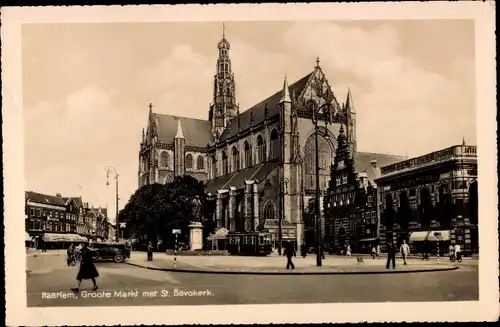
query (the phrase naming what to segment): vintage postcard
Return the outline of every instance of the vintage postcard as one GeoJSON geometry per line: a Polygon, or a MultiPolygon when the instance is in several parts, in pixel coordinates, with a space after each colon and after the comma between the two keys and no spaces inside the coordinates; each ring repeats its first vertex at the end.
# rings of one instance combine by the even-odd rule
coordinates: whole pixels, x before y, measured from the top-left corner
{"type": "Polygon", "coordinates": [[[2,8],[2,73],[7,325],[205,324],[412,321],[482,321],[499,319],[497,207],[494,3],[408,3],[128,6],[2,8]]]}

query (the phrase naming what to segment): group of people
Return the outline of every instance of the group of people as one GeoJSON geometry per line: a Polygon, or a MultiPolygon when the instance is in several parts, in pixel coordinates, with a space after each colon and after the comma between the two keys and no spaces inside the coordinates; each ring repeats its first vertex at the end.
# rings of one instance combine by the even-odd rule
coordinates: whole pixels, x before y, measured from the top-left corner
{"type": "Polygon", "coordinates": [[[96,278],[100,275],[99,274],[95,266],[94,261],[92,250],[88,248],[88,243],[81,243],[75,247],[72,243],[67,250],[67,262],[69,267],[74,259],[76,262],[76,256],[80,257],[80,264],[76,279],[78,280],[77,287],[70,289],[74,292],[79,292],[79,290],[82,280],[87,279],[91,279],[93,283],[93,291],[97,290],[98,286],[96,282],[96,278]]]}
{"type": "MultiPolygon", "coordinates": [[[[392,267],[394,270],[395,266],[396,247],[392,241],[389,241],[387,247],[387,259],[386,268],[389,269],[392,262],[392,267]]],[[[454,258],[459,260],[461,257],[461,249],[459,244],[450,244],[449,249],[449,255],[450,259],[454,258]]],[[[404,239],[399,250],[403,259],[404,265],[408,265],[406,260],[410,254],[410,248],[404,239]]],[[[440,252],[439,243],[437,243],[437,257],[439,261],[440,256],[440,252]]],[[[427,253],[423,255],[422,260],[428,256],[427,253]]],[[[373,256],[373,249],[372,254],[373,256]]]]}

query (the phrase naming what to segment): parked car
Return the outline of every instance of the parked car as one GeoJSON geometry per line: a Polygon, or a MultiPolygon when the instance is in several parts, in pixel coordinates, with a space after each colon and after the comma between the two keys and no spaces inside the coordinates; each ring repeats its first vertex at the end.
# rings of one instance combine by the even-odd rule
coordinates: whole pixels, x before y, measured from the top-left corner
{"type": "Polygon", "coordinates": [[[91,250],[95,252],[94,256],[94,260],[112,260],[117,263],[120,263],[131,257],[130,256],[130,249],[127,245],[119,243],[111,243],[106,242],[102,243],[95,243],[91,245],[91,250]]]}

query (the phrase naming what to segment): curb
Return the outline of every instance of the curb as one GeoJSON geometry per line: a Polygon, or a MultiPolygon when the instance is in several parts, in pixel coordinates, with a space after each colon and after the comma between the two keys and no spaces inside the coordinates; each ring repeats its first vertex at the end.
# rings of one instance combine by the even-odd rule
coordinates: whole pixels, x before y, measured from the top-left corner
{"type": "Polygon", "coordinates": [[[450,271],[459,269],[459,266],[451,266],[432,269],[397,270],[367,271],[347,271],[343,272],[337,271],[315,271],[309,272],[291,271],[287,272],[255,271],[234,271],[212,270],[188,269],[175,269],[171,268],[149,267],[128,262],[124,262],[127,264],[133,266],[150,270],[173,272],[186,273],[209,274],[241,275],[362,275],[385,274],[397,274],[414,273],[429,272],[450,271]]]}

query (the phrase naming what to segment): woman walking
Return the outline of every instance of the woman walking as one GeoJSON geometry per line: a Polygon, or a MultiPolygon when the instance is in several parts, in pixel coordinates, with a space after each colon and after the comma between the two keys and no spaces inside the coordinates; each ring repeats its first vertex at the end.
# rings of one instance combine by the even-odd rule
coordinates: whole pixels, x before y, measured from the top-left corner
{"type": "Polygon", "coordinates": [[[83,243],[82,256],[80,267],[77,276],[78,284],[76,288],[70,289],[75,292],[79,292],[79,288],[83,279],[91,279],[93,283],[93,291],[97,290],[98,288],[95,278],[99,276],[98,272],[95,266],[93,261],[92,252],[88,247],[88,243],[83,243]]]}

